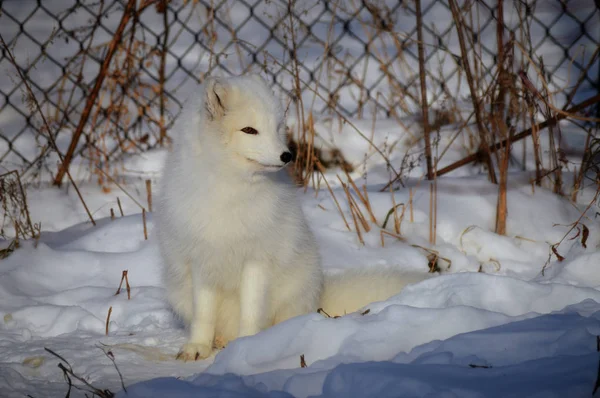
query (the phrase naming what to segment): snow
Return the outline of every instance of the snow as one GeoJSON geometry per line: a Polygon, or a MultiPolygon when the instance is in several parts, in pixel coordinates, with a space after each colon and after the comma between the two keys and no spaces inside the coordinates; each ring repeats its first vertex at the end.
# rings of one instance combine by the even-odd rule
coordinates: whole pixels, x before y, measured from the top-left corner
{"type": "MultiPolygon", "coordinates": [[[[360,188],[365,183],[377,225],[359,241],[356,233],[347,229],[326,186],[297,190],[307,219],[318,240],[326,272],[362,267],[392,267],[431,278],[407,287],[387,300],[367,305],[363,311],[332,319],[316,312],[291,319],[253,336],[238,339],[205,361],[182,363],[174,358],[186,338],[185,329],[166,304],[161,278],[161,262],[154,236],[152,212],[145,217],[150,238],[146,241],[140,207],[115,185],[107,193],[90,180],[86,161],[77,158],[72,171],[98,225],[92,226],[72,187],[60,190],[40,182],[27,188],[32,221],[41,223],[43,233],[38,241],[20,241],[20,247],[0,262],[0,397],[65,397],[68,387],[57,364],[63,361],[44,349],[52,350],[69,362],[74,372],[98,388],[109,389],[122,397],[400,397],[590,397],[598,376],[599,358],[597,339],[600,332],[600,224],[596,218],[597,203],[579,220],[590,230],[586,243],[573,225],[596,194],[593,186],[584,188],[575,204],[543,187],[531,186],[533,159],[530,152],[524,165],[513,164],[509,178],[507,236],[494,234],[497,186],[488,183],[481,166],[462,167],[437,181],[437,243],[429,243],[430,183],[424,180],[417,117],[401,118],[410,130],[399,128],[398,119],[349,118],[350,123],[315,113],[316,146],[322,149],[337,147],[355,168],[350,175],[360,188]],[[403,184],[395,184],[395,192],[380,192],[391,176],[381,155],[354,131],[355,126],[381,149],[395,167],[405,164],[403,184]],[[403,203],[405,212],[399,226],[406,242],[380,235],[380,228],[391,207],[403,203]],[[439,253],[440,274],[428,274],[430,252],[439,253]],[[125,269],[131,286],[130,299],[124,287],[115,295],[125,269]],[[106,352],[113,356],[128,391],[121,391],[120,375],[106,352]],[[563,240],[556,249],[565,259],[559,262],[550,247],[563,240]],[[125,216],[119,214],[118,197],[125,216]]],[[[146,207],[145,179],[151,179],[155,195],[166,151],[157,150],[125,157],[119,175],[129,195],[146,207]]],[[[326,176],[347,220],[354,229],[348,203],[336,175],[340,171],[332,168],[326,176]]],[[[586,138],[577,127],[561,123],[566,149],[580,150],[586,138]]],[[[471,153],[473,148],[455,142],[440,160],[439,169],[471,153]]],[[[442,127],[438,147],[445,148],[455,133],[457,125],[442,127]]],[[[25,62],[33,45],[19,42],[18,60],[25,62]]],[[[436,20],[449,22],[448,9],[434,4],[436,20]]],[[[558,81],[574,80],[564,64],[555,73],[558,81]]],[[[51,71],[39,66],[35,79],[52,82],[51,71]]],[[[43,38],[54,27],[47,23],[29,31],[43,38]]],[[[0,29],[8,41],[17,29],[8,23],[0,29]]],[[[1,113],[2,128],[15,124],[10,114],[1,113]]],[[[537,49],[551,55],[555,50],[549,42],[537,49]]],[[[548,150],[547,132],[541,134],[542,151],[548,150]]],[[[565,187],[570,187],[573,172],[565,170],[565,187]]],[[[172,49],[181,54],[188,43],[184,40],[172,49]]],[[[415,24],[412,15],[402,15],[402,23],[415,24]]],[[[59,135],[59,145],[67,145],[69,136],[59,135]]],[[[346,47],[356,50],[357,44],[345,38],[346,47]]],[[[71,47],[57,40],[68,56],[71,47]]],[[[386,231],[395,233],[392,216],[386,231]]],[[[287,123],[292,127],[299,122],[291,115],[287,123]]],[[[316,8],[305,15],[308,20],[319,12],[316,8]]],[[[568,155],[569,160],[579,164],[578,155],[568,155]]],[[[441,73],[455,66],[447,61],[441,73]]],[[[26,7],[12,12],[27,15],[26,7]]],[[[468,93],[464,83],[456,92],[468,93]]],[[[513,13],[507,22],[519,23],[513,13]]],[[[72,396],[84,396],[83,391],[73,391],[72,396]]],[[[318,62],[312,50],[309,61],[318,62]]],[[[24,148],[36,154],[37,146],[24,148]]],[[[368,82],[376,80],[368,70],[368,82]]],[[[180,92],[196,87],[190,83],[180,92]]],[[[493,38],[494,31],[481,39],[493,38]]],[[[248,33],[249,40],[260,36],[248,33]]],[[[446,82],[452,87],[458,79],[446,82]]]]}
{"type": "MultiPolygon", "coordinates": [[[[600,263],[600,226],[591,213],[582,220],[590,230],[585,249],[573,230],[557,249],[566,259],[559,263],[554,255],[542,274],[552,244],[561,240],[583,210],[543,188],[531,189],[526,174],[514,173],[509,192],[508,236],[492,233],[496,188],[480,176],[439,179],[437,245],[429,245],[429,184],[412,178],[395,195],[395,203],[409,203],[409,186],[413,188],[413,223],[406,216],[400,224],[406,243],[387,236],[382,248],[378,226],[364,234],[365,246],[359,243],[356,233],[346,229],[328,190],[298,192],[307,217],[317,237],[326,270],[332,272],[354,267],[393,267],[427,276],[428,253],[423,248],[433,249],[452,262],[439,261],[443,273],[410,286],[388,300],[366,306],[370,311],[332,319],[317,313],[302,315],[250,337],[237,339],[210,359],[186,364],[174,359],[186,333],[166,304],[160,276],[161,262],[154,237],[151,212],[146,216],[150,239],[144,240],[142,218],[135,204],[117,189],[107,194],[90,182],[81,186],[95,213],[98,226],[89,224],[72,191],[30,190],[29,200],[32,212],[55,230],[43,233],[39,241],[26,241],[0,264],[0,396],[64,396],[67,386],[57,365],[61,361],[43,349],[48,348],[67,359],[76,373],[97,387],[120,391],[120,377],[102,349],[111,351],[128,391],[119,396],[143,397],[242,396],[272,397],[499,396],[590,396],[599,369],[596,336],[600,334],[600,272],[594,268],[600,263]],[[126,216],[111,220],[108,215],[117,195],[123,200],[126,216]],[[130,301],[124,288],[115,296],[124,269],[132,289],[130,301]],[[60,192],[47,211],[49,192],[60,192]],[[108,308],[112,308],[107,336],[105,332],[108,308]],[[300,356],[304,356],[307,368],[300,367],[300,356]]],[[[165,154],[157,151],[134,161],[147,174],[130,176],[129,187],[139,203],[144,203],[144,176],[154,177],[165,154]]],[[[379,224],[393,205],[390,193],[379,192],[381,184],[368,184],[368,196],[379,224]]],[[[327,175],[337,199],[345,198],[333,172],[327,175]]],[[[351,219],[346,200],[339,200],[345,215],[351,219]]]]}

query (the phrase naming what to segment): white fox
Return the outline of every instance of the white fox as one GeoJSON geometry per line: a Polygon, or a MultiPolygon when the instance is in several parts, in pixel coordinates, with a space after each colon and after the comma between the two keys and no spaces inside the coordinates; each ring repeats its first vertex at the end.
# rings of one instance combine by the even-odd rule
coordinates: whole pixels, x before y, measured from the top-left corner
{"type": "Polygon", "coordinates": [[[214,346],[219,347],[238,337],[255,334],[267,327],[295,316],[315,311],[320,307],[330,314],[342,315],[356,310],[373,301],[385,299],[399,292],[404,285],[423,279],[420,275],[409,277],[390,270],[350,272],[324,279],[315,238],[307,225],[296,197],[296,190],[285,172],[278,172],[293,159],[286,144],[282,107],[265,81],[257,75],[231,78],[208,78],[201,87],[199,96],[187,104],[175,127],[175,143],[165,165],[157,211],[157,230],[161,252],[166,265],[164,275],[168,301],[189,328],[189,339],[178,355],[178,359],[191,360],[209,357],[214,346]]]}

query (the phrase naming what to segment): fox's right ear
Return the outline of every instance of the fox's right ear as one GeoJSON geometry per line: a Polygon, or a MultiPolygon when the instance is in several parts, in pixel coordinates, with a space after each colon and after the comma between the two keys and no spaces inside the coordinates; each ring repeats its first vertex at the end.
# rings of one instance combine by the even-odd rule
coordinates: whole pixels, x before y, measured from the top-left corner
{"type": "Polygon", "coordinates": [[[227,93],[226,83],[223,78],[213,77],[209,77],[204,82],[204,102],[207,115],[211,120],[216,120],[221,118],[225,114],[226,108],[225,103],[226,105],[227,93]]]}

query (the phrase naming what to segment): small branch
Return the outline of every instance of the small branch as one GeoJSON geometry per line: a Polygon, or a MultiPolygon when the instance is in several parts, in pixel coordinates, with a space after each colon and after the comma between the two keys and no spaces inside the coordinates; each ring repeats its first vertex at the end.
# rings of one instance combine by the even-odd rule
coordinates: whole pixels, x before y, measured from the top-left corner
{"type": "MultiPolygon", "coordinates": [[[[164,146],[164,142],[167,137],[165,122],[165,79],[166,59],[168,44],[169,33],[168,14],[168,7],[167,7],[169,0],[161,0],[160,7],[157,6],[163,14],[163,20],[164,32],[159,72],[160,98],[160,136],[159,143],[164,146]]],[[[150,204],[149,211],[153,211],[150,204]]]]}
{"type": "Polygon", "coordinates": [[[482,159],[488,151],[493,152],[506,146],[529,136],[534,128],[540,130],[549,126],[554,125],[559,121],[568,118],[571,113],[577,112],[599,102],[600,102],[600,93],[570,108],[564,113],[559,114],[540,123],[532,127],[526,129],[515,135],[497,143],[490,145],[485,152],[481,149],[475,153],[464,158],[436,172],[438,176],[446,174],[472,162],[482,159]]]}
{"type": "MultiPolygon", "coordinates": [[[[0,33],[0,41],[4,48],[6,53],[9,57],[11,62],[17,71],[21,80],[24,84],[30,97],[34,103],[38,112],[42,119],[45,128],[46,128],[49,140],[51,145],[57,154],[62,163],[64,160],[61,152],[60,152],[45,116],[41,109],[40,105],[35,96],[27,80],[21,71],[12,53],[0,33]]],[[[88,207],[83,198],[83,197],[71,175],[67,169],[66,173],[78,196],[91,222],[95,226],[96,224],[88,207]]]]}
{"type": "Polygon", "coordinates": [[[92,394],[92,396],[97,396],[100,398],[112,398],[116,395],[107,389],[103,390],[95,387],[87,381],[86,382],[85,378],[75,374],[72,367],[67,360],[60,355],[48,348],[44,347],[44,350],[56,357],[60,360],[66,364],[66,366],[62,363],[58,364],[59,369],[61,369],[69,387],[67,392],[66,397],[70,397],[70,394],[73,387],[81,391],[92,394]],[[83,388],[72,383],[72,379],[76,380],[83,384],[87,388],[83,388]]]}
{"type": "MultiPolygon", "coordinates": [[[[473,75],[470,67],[468,55],[464,37],[463,24],[459,8],[455,0],[449,0],[450,7],[452,12],[457,31],[461,53],[463,65],[470,91],[472,101],[474,108],[474,112],[481,142],[480,145],[483,150],[480,156],[485,160],[488,167],[488,172],[491,183],[497,184],[497,182],[491,157],[491,152],[488,148],[487,139],[489,133],[484,124],[482,114],[482,108],[479,100],[477,96],[477,92],[473,75]]],[[[437,176],[441,175],[438,171],[437,176]]]]}
{"type": "Polygon", "coordinates": [[[425,152],[427,168],[427,179],[432,181],[433,177],[432,152],[431,149],[430,132],[427,95],[426,82],[426,73],[424,57],[424,51],[421,5],[420,0],[415,0],[416,14],[418,49],[419,68],[421,95],[421,99],[423,123],[423,131],[425,143],[425,152]]]}
{"type": "Polygon", "coordinates": [[[90,115],[91,111],[96,100],[103,82],[108,72],[109,67],[113,57],[118,47],[121,43],[124,30],[135,10],[136,0],[129,0],[117,29],[108,48],[108,51],[96,78],[94,86],[87,99],[86,104],[76,129],[73,135],[68,149],[64,159],[62,159],[60,168],[54,180],[54,184],[58,186],[62,185],[62,180],[64,176],[68,171],[72,159],[81,135],[90,115]]]}
{"type": "Polygon", "coordinates": [[[152,200],[152,186],[150,178],[145,181],[147,194],[148,211],[151,212],[153,211],[152,200]]]}
{"type": "Polygon", "coordinates": [[[146,211],[143,207],[142,212],[143,227],[144,239],[147,240],[148,240],[148,235],[146,221],[146,211]]]}
{"type": "Polygon", "coordinates": [[[108,336],[109,332],[109,327],[110,319],[112,312],[112,306],[110,306],[108,312],[105,325],[105,335],[108,336]]]}
{"type": "Polygon", "coordinates": [[[118,288],[114,296],[119,295],[122,287],[123,282],[124,280],[126,284],[126,288],[128,299],[129,301],[131,298],[130,290],[131,292],[130,286],[128,280],[128,270],[123,270],[122,273],[122,277],[118,288]]]}
{"type": "Polygon", "coordinates": [[[124,215],[124,213],[122,207],[121,202],[119,197],[117,197],[117,202],[121,217],[125,216],[124,215]]]}
{"type": "Polygon", "coordinates": [[[109,349],[109,351],[105,351],[103,347],[99,346],[98,346],[103,352],[106,356],[106,357],[110,359],[114,366],[114,367],[118,374],[120,379],[122,389],[127,395],[127,391],[122,374],[119,369],[116,363],[114,355],[109,349]]]}

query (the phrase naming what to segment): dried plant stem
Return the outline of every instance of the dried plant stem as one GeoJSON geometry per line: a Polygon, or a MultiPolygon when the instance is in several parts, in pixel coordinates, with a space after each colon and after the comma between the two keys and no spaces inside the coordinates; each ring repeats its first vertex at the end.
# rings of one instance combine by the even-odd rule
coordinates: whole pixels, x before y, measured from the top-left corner
{"type": "Polygon", "coordinates": [[[423,124],[423,131],[425,143],[425,152],[427,171],[427,179],[429,180],[433,179],[432,153],[431,149],[430,132],[427,95],[426,80],[426,72],[424,54],[423,29],[422,25],[421,2],[420,0],[415,0],[416,15],[418,46],[419,72],[420,80],[421,101],[423,124]]]}
{"type": "MultiPolygon", "coordinates": [[[[524,84],[535,96],[537,98],[557,114],[577,120],[593,122],[597,123],[600,122],[599,118],[581,116],[574,114],[567,110],[560,109],[556,107],[541,94],[526,77],[525,73],[519,73],[520,77],[525,80],[524,84]]],[[[525,57],[529,60],[530,64],[535,71],[544,87],[548,96],[550,96],[551,91],[546,82],[544,73],[540,71],[535,62],[530,57],[528,53],[519,42],[515,41],[514,43],[521,51],[524,57],[525,57]]]]}
{"type": "Polygon", "coordinates": [[[363,185],[363,193],[364,203],[371,217],[373,222],[376,224],[378,224],[377,220],[372,210],[372,208],[370,202],[370,201],[367,190],[366,185],[363,185]]]}
{"type": "Polygon", "coordinates": [[[113,57],[118,47],[121,43],[124,30],[135,10],[136,0],[129,0],[125,9],[119,25],[112,39],[101,67],[95,80],[95,84],[86,101],[86,104],[80,118],[76,129],[73,135],[67,152],[61,161],[61,165],[57,174],[54,180],[54,184],[60,186],[64,176],[68,171],[72,159],[81,135],[97,98],[103,82],[106,76],[113,57]]]}
{"type": "Polygon", "coordinates": [[[368,232],[370,229],[364,217],[358,208],[347,186],[342,181],[338,175],[338,178],[345,193],[346,194],[349,207],[354,223],[356,232],[359,239],[362,245],[365,245],[360,229],[359,220],[366,232],[368,232]]]}
{"type": "Polygon", "coordinates": [[[124,213],[122,207],[121,202],[119,197],[117,197],[117,201],[118,207],[122,218],[124,215],[124,213]]]}
{"type": "Polygon", "coordinates": [[[433,185],[433,244],[435,245],[437,242],[437,208],[438,210],[437,201],[437,175],[434,176],[433,185]]]}
{"type": "MultiPolygon", "coordinates": [[[[47,132],[50,143],[60,160],[64,162],[63,157],[57,145],[47,120],[27,80],[21,71],[13,55],[0,33],[0,40],[6,53],[9,57],[11,63],[17,71],[21,80],[25,86],[29,96],[35,105],[36,109],[40,115],[47,132]]],[[[96,223],[88,207],[77,185],[69,172],[67,170],[67,175],[69,180],[73,186],[91,222],[95,227],[96,223]]]]}
{"type": "MultiPolygon", "coordinates": [[[[330,106],[330,107],[343,122],[351,127],[360,137],[367,141],[370,145],[383,159],[386,163],[386,166],[394,173],[394,180],[398,180],[401,178],[400,174],[396,171],[387,155],[382,150],[378,148],[372,140],[368,137],[347,117],[339,110],[330,106]]],[[[277,65],[287,72],[291,74],[297,78],[299,83],[304,84],[306,89],[314,93],[314,95],[329,105],[331,101],[318,92],[318,88],[314,88],[294,74],[289,68],[280,61],[268,53],[265,54],[272,59],[273,63],[277,65]]]]}
{"type": "Polygon", "coordinates": [[[412,187],[410,187],[409,190],[409,202],[410,218],[410,222],[413,223],[414,223],[414,217],[413,204],[413,200],[414,192],[412,187]]]}
{"type": "Polygon", "coordinates": [[[112,306],[110,306],[108,312],[105,325],[105,335],[108,336],[109,332],[109,327],[110,319],[112,312],[112,306]]]}
{"type": "Polygon", "coordinates": [[[330,194],[334,201],[343,220],[346,227],[347,227],[348,231],[352,231],[346,219],[339,203],[324,174],[324,168],[318,160],[316,160],[316,165],[328,189],[330,194]]]}
{"type": "Polygon", "coordinates": [[[148,235],[146,221],[146,211],[143,207],[142,212],[143,230],[145,240],[148,240],[148,235]]]}
{"type": "MultiPolygon", "coordinates": [[[[97,170],[98,170],[112,182],[123,192],[141,209],[144,210],[145,208],[130,194],[113,178],[103,170],[96,166],[97,170]]],[[[117,199],[119,203],[119,207],[121,211],[121,215],[123,216],[122,208],[121,208],[119,199],[117,197],[117,199]]]]}
{"type": "Polygon", "coordinates": [[[348,172],[346,170],[345,173],[348,181],[365,207],[373,223],[377,224],[377,220],[372,211],[372,209],[368,200],[368,196],[366,194],[366,187],[364,187],[365,189],[365,195],[362,194],[359,188],[358,188],[348,172]]]}
{"type": "MultiPolygon", "coordinates": [[[[403,206],[403,210],[402,214],[404,214],[404,210],[405,208],[403,203],[401,203],[397,205],[395,199],[394,191],[390,185],[390,193],[392,200],[392,206],[393,204],[391,211],[393,215],[394,219],[394,229],[397,234],[401,234],[400,227],[400,222],[397,213],[397,207],[401,206],[402,205],[403,206]]],[[[386,223],[384,221],[384,227],[386,223]]],[[[389,218],[389,214],[388,212],[388,216],[389,218]]],[[[387,216],[386,219],[387,221],[387,216]]]]}
{"type": "MultiPolygon", "coordinates": [[[[32,237],[40,236],[35,231],[34,225],[31,220],[30,214],[27,202],[26,194],[21,181],[19,174],[16,170],[13,170],[4,174],[0,175],[0,182],[5,181],[9,174],[14,174],[18,187],[20,195],[22,199],[22,207],[24,211],[26,220],[26,225],[32,237]]],[[[18,241],[19,234],[18,233],[20,229],[17,220],[15,220],[15,239],[18,241]]],[[[7,193],[0,191],[0,201],[5,198],[2,197],[7,193]]],[[[24,231],[23,233],[23,237],[26,238],[24,231]]],[[[0,187],[4,188],[4,184],[0,187]]]]}
{"type": "MultiPolygon", "coordinates": [[[[506,139],[491,145],[487,149],[486,153],[488,151],[492,152],[505,147],[507,145],[527,137],[532,134],[533,128],[536,128],[538,131],[551,125],[555,125],[559,121],[570,117],[566,114],[562,113],[548,119],[522,131],[515,135],[506,139]]],[[[479,149],[477,152],[437,171],[437,175],[440,176],[448,173],[465,165],[481,159],[484,155],[483,149],[479,149]]],[[[598,94],[570,108],[566,113],[570,114],[577,112],[597,103],[600,102],[600,94],[598,94]]]]}
{"type": "Polygon", "coordinates": [[[575,171],[572,195],[571,194],[571,199],[574,204],[577,200],[577,195],[582,185],[583,178],[585,174],[585,165],[588,161],[588,159],[591,153],[590,150],[591,139],[592,137],[591,131],[588,131],[584,148],[583,155],[579,169],[579,171],[575,171]]]}
{"type": "Polygon", "coordinates": [[[478,128],[480,140],[480,151],[483,158],[487,165],[489,178],[492,183],[497,183],[496,177],[487,138],[489,134],[483,121],[482,108],[478,96],[474,78],[470,66],[467,49],[465,43],[462,17],[460,15],[460,10],[455,0],[449,0],[451,10],[456,27],[463,65],[469,87],[475,115],[476,121],[478,128]]]}
{"type": "Polygon", "coordinates": [[[150,178],[149,180],[148,178],[145,182],[147,194],[148,211],[151,212],[153,211],[152,200],[152,186],[150,178]]]}
{"type": "MultiPolygon", "coordinates": [[[[161,56],[159,70],[160,101],[160,117],[159,121],[160,127],[160,135],[159,142],[162,146],[167,136],[165,121],[165,113],[166,109],[165,100],[165,80],[166,58],[168,47],[169,30],[168,17],[168,9],[167,5],[170,0],[161,0],[161,7],[163,15],[163,25],[164,31],[161,56]]],[[[153,210],[149,204],[149,211],[153,210]]]]}
{"type": "MultiPolygon", "coordinates": [[[[355,211],[352,205],[350,204],[350,210],[353,220],[355,226],[355,230],[357,234],[358,238],[360,242],[364,247],[365,243],[362,237],[362,233],[361,233],[359,225],[357,219],[357,215],[356,217],[355,211]]],[[[349,204],[350,202],[351,204],[350,199],[349,198],[349,204]]]]}
{"type": "Polygon", "coordinates": [[[549,256],[547,261],[542,268],[541,275],[543,276],[546,268],[550,261],[552,254],[555,254],[560,262],[562,257],[559,255],[557,249],[572,231],[580,224],[582,219],[588,211],[597,201],[600,195],[600,186],[597,186],[596,191],[594,196],[583,211],[575,222],[571,224],[571,228],[564,234],[560,241],[554,244],[550,245],[550,251],[549,256]]]}
{"type": "MultiPolygon", "coordinates": [[[[497,85],[499,86],[498,93],[494,103],[491,108],[492,110],[491,120],[497,135],[506,140],[509,134],[507,126],[504,119],[505,109],[505,97],[508,90],[507,84],[508,74],[504,66],[504,45],[503,36],[504,32],[503,11],[503,0],[498,0],[497,7],[497,28],[496,32],[497,38],[497,58],[498,70],[497,85]]],[[[507,209],[507,190],[508,170],[510,154],[510,145],[506,145],[504,153],[499,158],[499,177],[495,232],[500,235],[506,235],[507,209]]],[[[502,153],[498,151],[494,153],[502,153]]]]}
{"type": "Polygon", "coordinates": [[[116,295],[120,294],[120,293],[122,286],[124,280],[126,284],[126,288],[128,299],[129,301],[131,298],[130,290],[130,286],[128,280],[128,270],[123,270],[122,273],[122,277],[118,288],[115,294],[116,295]]]}
{"type": "Polygon", "coordinates": [[[401,236],[388,231],[382,229],[381,231],[380,229],[381,246],[384,247],[384,235],[387,235],[393,237],[402,242],[406,242],[406,240],[405,238],[401,236]]]}
{"type": "Polygon", "coordinates": [[[433,215],[433,205],[434,207],[433,200],[433,183],[430,184],[430,188],[429,217],[429,243],[433,245],[433,222],[434,224],[433,215]]]}
{"type": "Polygon", "coordinates": [[[504,155],[501,159],[500,172],[500,179],[498,189],[498,195],[496,217],[496,221],[495,232],[500,235],[506,235],[507,212],[507,189],[508,171],[510,152],[508,144],[505,148],[504,155]]]}

